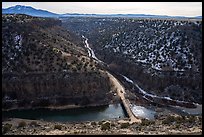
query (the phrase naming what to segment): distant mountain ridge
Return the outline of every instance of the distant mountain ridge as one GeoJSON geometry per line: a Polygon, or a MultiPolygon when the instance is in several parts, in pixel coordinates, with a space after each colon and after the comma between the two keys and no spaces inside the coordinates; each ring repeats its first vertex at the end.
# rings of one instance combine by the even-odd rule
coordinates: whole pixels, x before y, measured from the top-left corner
{"type": "Polygon", "coordinates": [[[202,19],[202,16],[189,17],[181,16],[175,16],[159,15],[141,14],[89,14],[71,13],[59,14],[50,12],[45,10],[38,9],[32,8],[34,7],[20,5],[16,5],[8,8],[2,9],[2,14],[24,14],[32,16],[43,17],[57,17],[55,18],[64,17],[91,17],[89,16],[94,17],[136,17],[145,18],[143,17],[150,18],[191,18],[202,19]]]}
{"type": "Polygon", "coordinates": [[[26,6],[17,5],[15,6],[4,9],[2,9],[2,14],[24,14],[32,16],[45,17],[58,17],[59,15],[60,14],[56,14],[45,10],[38,9],[32,8],[34,7],[26,6]]]}

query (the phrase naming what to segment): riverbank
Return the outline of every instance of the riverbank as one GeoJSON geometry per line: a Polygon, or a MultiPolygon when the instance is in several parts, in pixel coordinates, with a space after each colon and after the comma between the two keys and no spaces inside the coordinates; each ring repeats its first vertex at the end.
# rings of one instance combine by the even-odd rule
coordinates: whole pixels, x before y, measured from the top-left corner
{"type": "MultiPolygon", "coordinates": [[[[19,107],[7,109],[2,109],[2,111],[6,111],[17,110],[21,110],[34,109],[32,110],[39,109],[43,109],[58,110],[63,110],[70,109],[81,108],[94,107],[98,107],[107,106],[111,103],[108,103],[104,104],[92,104],[81,106],[83,105],[73,105],[75,104],[70,105],[54,106],[38,107],[19,107]]],[[[117,103],[121,103],[119,101],[115,100],[114,101],[112,100],[110,101],[117,104],[117,103]]]]}
{"type": "Polygon", "coordinates": [[[3,132],[5,129],[6,125],[10,127],[4,134],[9,135],[56,135],[89,134],[93,135],[96,134],[112,134],[110,135],[119,134],[123,134],[146,135],[169,134],[191,135],[190,134],[202,135],[202,116],[197,116],[193,117],[193,120],[190,116],[191,122],[188,117],[184,117],[185,121],[182,122],[180,121],[179,125],[177,120],[172,123],[166,123],[162,122],[168,117],[166,116],[160,116],[159,118],[154,121],[142,120],[142,123],[134,123],[130,124],[128,118],[108,120],[98,121],[75,122],[49,122],[41,120],[34,120],[18,119],[16,118],[12,119],[8,119],[2,122],[3,132]]]}

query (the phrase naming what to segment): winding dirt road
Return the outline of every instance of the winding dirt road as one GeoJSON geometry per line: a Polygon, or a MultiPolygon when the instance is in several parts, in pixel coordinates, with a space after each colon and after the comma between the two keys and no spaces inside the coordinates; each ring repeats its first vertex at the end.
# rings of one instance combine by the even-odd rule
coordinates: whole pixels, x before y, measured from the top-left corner
{"type": "MultiPolygon", "coordinates": [[[[129,100],[125,98],[125,89],[119,81],[111,74],[107,71],[106,72],[110,79],[113,83],[116,89],[117,93],[121,100],[123,104],[130,119],[130,123],[135,123],[135,122],[139,123],[137,122],[141,123],[141,119],[140,119],[136,117],[135,116],[131,110],[130,108],[130,104],[129,100]]],[[[95,55],[94,51],[90,48],[88,43],[88,39],[82,35],[82,38],[86,39],[85,40],[85,47],[86,47],[88,51],[88,55],[89,57],[94,59],[98,62],[100,63],[104,63],[104,62],[98,59],[95,55]]]]}

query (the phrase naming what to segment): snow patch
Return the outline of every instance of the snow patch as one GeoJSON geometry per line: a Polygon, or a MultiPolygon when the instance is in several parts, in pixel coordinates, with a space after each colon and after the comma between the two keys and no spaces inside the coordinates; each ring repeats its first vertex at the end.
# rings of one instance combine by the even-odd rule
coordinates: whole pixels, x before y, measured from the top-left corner
{"type": "Polygon", "coordinates": [[[123,75],[122,75],[125,79],[127,81],[130,83],[134,84],[134,82],[130,79],[123,75]]]}

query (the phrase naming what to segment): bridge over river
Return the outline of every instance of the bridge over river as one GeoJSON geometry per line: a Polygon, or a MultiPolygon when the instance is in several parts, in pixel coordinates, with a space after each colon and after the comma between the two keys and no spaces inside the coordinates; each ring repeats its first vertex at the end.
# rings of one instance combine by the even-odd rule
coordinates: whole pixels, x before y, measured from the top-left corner
{"type": "Polygon", "coordinates": [[[128,115],[130,119],[130,122],[141,122],[141,119],[140,119],[136,117],[135,116],[130,108],[130,104],[129,100],[125,98],[125,93],[126,95],[125,89],[117,79],[112,75],[108,72],[107,73],[111,81],[113,82],[116,89],[117,93],[121,100],[128,115]]]}

